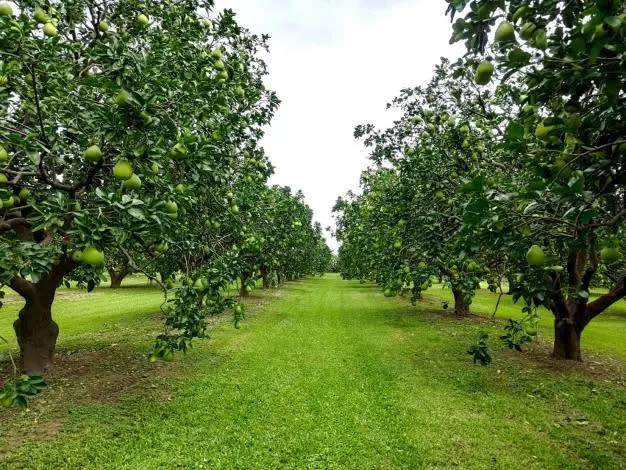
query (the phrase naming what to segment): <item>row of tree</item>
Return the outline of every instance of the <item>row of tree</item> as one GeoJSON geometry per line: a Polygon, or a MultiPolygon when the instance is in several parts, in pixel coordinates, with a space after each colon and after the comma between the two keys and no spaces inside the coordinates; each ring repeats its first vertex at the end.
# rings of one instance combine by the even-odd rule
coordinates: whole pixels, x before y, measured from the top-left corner
{"type": "Polygon", "coordinates": [[[168,359],[206,332],[206,317],[234,307],[236,326],[244,311],[227,292],[238,281],[245,296],[259,277],[265,285],[324,271],[332,256],[300,193],[293,195],[289,188],[269,187],[265,184],[273,169],[258,142],[280,102],[274,93],[264,88],[265,64],[259,55],[267,48],[267,37],[255,35],[238,25],[231,10],[215,14],[211,0],[116,0],[104,2],[97,0],[25,0],[0,5],[0,286],[8,286],[26,300],[14,325],[25,371],[31,375],[41,373],[52,364],[59,327],[51,317],[56,288],[73,280],[90,290],[100,283],[106,264],[116,284],[129,272],[143,272],[163,288],[167,301],[162,305],[166,327],[154,346],[151,357],[168,359]],[[176,285],[173,295],[166,295],[176,285]]]}
{"type": "Polygon", "coordinates": [[[492,290],[501,289],[505,280],[515,300],[523,299],[529,331],[538,306],[543,306],[554,314],[555,358],[581,360],[580,339],[588,322],[626,295],[626,273],[621,254],[624,243],[626,132],[625,80],[626,18],[624,1],[449,0],[448,12],[454,20],[452,42],[465,41],[468,53],[454,64],[443,59],[429,85],[405,90],[390,105],[404,112],[391,128],[379,131],[371,125],[358,126],[355,132],[371,149],[372,167],[362,175],[362,195],[351,194],[337,202],[337,234],[342,243],[338,265],[345,277],[377,280],[389,297],[408,290],[416,300],[436,277],[448,284],[454,294],[456,315],[466,316],[480,281],[487,281],[492,290]],[[597,296],[590,292],[593,286],[609,288],[597,296]]]}

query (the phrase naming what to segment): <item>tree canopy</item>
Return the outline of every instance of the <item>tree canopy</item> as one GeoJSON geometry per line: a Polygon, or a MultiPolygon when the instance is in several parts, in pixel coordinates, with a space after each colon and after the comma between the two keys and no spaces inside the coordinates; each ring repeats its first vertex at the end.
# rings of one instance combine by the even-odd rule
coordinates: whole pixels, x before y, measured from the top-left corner
{"type": "Polygon", "coordinates": [[[205,333],[206,316],[235,305],[223,291],[245,271],[251,278],[258,269],[257,259],[247,255],[266,248],[273,270],[296,276],[322,270],[330,255],[300,196],[292,196],[288,190],[265,186],[273,169],[258,142],[279,104],[276,94],[263,86],[266,65],[259,54],[267,49],[267,36],[254,35],[237,24],[234,11],[213,12],[213,1],[189,0],[149,1],[18,1],[15,12],[8,4],[0,10],[0,97],[2,117],[0,127],[0,284],[9,286],[25,298],[25,305],[14,325],[26,372],[37,374],[51,365],[58,329],[51,310],[57,286],[72,279],[92,290],[100,281],[104,263],[121,263],[153,278],[166,290],[175,273],[182,273],[182,281],[163,308],[166,330],[158,339],[151,357],[170,358],[175,350],[187,350],[192,339],[205,333]],[[285,232],[276,238],[276,220],[299,223],[297,233],[285,232]],[[265,204],[265,212],[255,205],[255,200],[274,197],[282,209],[265,204]]]}
{"type": "Polygon", "coordinates": [[[400,107],[405,115],[389,130],[381,132],[368,125],[357,127],[356,136],[369,135],[365,143],[374,147],[371,156],[374,167],[363,176],[363,195],[338,202],[338,234],[344,242],[339,259],[346,276],[365,276],[381,282],[390,296],[404,288],[418,294],[437,275],[456,288],[457,313],[464,313],[457,303],[471,304],[471,294],[480,280],[487,280],[493,290],[506,277],[515,300],[523,299],[525,311],[532,316],[538,306],[544,306],[555,315],[554,357],[581,360],[580,340],[583,329],[591,320],[626,295],[626,273],[621,253],[623,248],[624,194],[624,58],[625,13],[623,1],[576,2],[448,0],[453,26],[452,42],[464,41],[468,54],[453,64],[443,61],[429,87],[406,90],[390,105],[400,107]],[[608,286],[608,293],[593,297],[592,286],[608,286]]]}

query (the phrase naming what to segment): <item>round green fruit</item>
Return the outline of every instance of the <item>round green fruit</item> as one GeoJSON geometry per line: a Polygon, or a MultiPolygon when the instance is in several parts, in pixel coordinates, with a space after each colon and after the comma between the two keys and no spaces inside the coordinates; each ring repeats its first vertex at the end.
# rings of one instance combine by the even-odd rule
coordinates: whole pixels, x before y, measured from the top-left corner
{"type": "Polygon", "coordinates": [[[490,82],[494,72],[494,67],[492,63],[488,61],[483,61],[477,66],[475,73],[475,80],[476,84],[481,85],[485,85],[490,82]]]}
{"type": "Polygon", "coordinates": [[[510,42],[515,41],[515,33],[514,26],[510,22],[504,21],[499,24],[496,30],[495,35],[495,40],[500,43],[506,42],[510,42]]]}
{"type": "Polygon", "coordinates": [[[222,55],[222,50],[218,48],[219,49],[216,49],[211,52],[211,56],[216,59],[220,59],[222,55]]]}
{"type": "Polygon", "coordinates": [[[614,247],[607,247],[602,249],[600,255],[601,255],[601,259],[604,264],[611,264],[621,259],[621,253],[618,248],[614,247]]]}
{"type": "Polygon", "coordinates": [[[89,246],[83,251],[82,256],[82,261],[87,264],[96,266],[104,264],[104,253],[100,251],[96,248],[92,246],[89,246]]]}
{"type": "Polygon", "coordinates": [[[240,213],[240,210],[238,206],[236,205],[232,205],[230,209],[232,214],[236,215],[240,213]]]}
{"type": "Polygon", "coordinates": [[[133,175],[133,169],[131,164],[126,160],[119,160],[116,164],[113,169],[113,176],[117,179],[124,181],[130,179],[133,175]]]}
{"type": "Polygon", "coordinates": [[[219,59],[215,61],[214,65],[217,70],[223,70],[225,69],[225,65],[223,61],[220,59],[219,59]]]}
{"type": "Polygon", "coordinates": [[[0,186],[3,186],[7,184],[8,183],[8,179],[6,175],[1,173],[0,174],[0,186]]]}
{"type": "Polygon", "coordinates": [[[1,147],[0,148],[0,162],[4,162],[8,161],[9,157],[8,153],[5,148],[1,147]]]}
{"type": "Polygon", "coordinates": [[[181,184],[179,184],[175,187],[175,191],[181,194],[183,194],[184,193],[186,189],[185,185],[181,184]]]}
{"type": "Polygon", "coordinates": [[[141,179],[136,174],[132,174],[130,178],[125,180],[123,183],[123,187],[126,189],[131,190],[137,190],[141,188],[142,182],[141,184],[141,179]]]}
{"type": "Polygon", "coordinates": [[[47,23],[51,20],[50,19],[48,15],[43,9],[39,8],[37,8],[34,12],[34,18],[37,23],[42,24],[47,23]]]}
{"type": "Polygon", "coordinates": [[[144,14],[139,14],[136,19],[137,24],[140,26],[144,27],[149,25],[149,18],[144,14]]]}
{"type": "Polygon", "coordinates": [[[72,252],[72,257],[73,261],[78,262],[82,262],[83,260],[83,252],[79,250],[72,252]]]}
{"type": "Polygon", "coordinates": [[[532,266],[539,266],[545,264],[545,255],[541,247],[537,245],[532,245],[528,251],[526,256],[528,264],[532,266]]]}
{"type": "Polygon", "coordinates": [[[96,145],[93,145],[89,147],[84,151],[84,157],[88,162],[95,163],[101,160],[102,156],[102,153],[100,148],[96,145]]]}
{"type": "Polygon", "coordinates": [[[177,203],[172,201],[168,201],[167,203],[166,201],[165,208],[166,212],[170,214],[176,213],[178,212],[178,208],[177,203]]]}
{"type": "Polygon", "coordinates": [[[152,163],[151,168],[153,174],[158,174],[159,170],[159,167],[157,163],[152,163]]]}
{"type": "Polygon", "coordinates": [[[2,201],[2,207],[5,209],[9,209],[15,206],[15,200],[14,196],[10,195],[8,199],[2,201]]]}
{"type": "Polygon", "coordinates": [[[53,23],[46,23],[44,26],[43,31],[45,36],[49,37],[53,37],[57,36],[58,32],[56,27],[55,27],[53,23]]]}
{"type": "Polygon", "coordinates": [[[9,3],[0,3],[0,15],[3,16],[11,16],[13,15],[13,11],[11,5],[7,4],[9,3]]]}
{"type": "Polygon", "coordinates": [[[402,241],[398,239],[394,242],[393,247],[397,250],[402,248],[402,241]]]}
{"type": "Polygon", "coordinates": [[[98,30],[104,33],[108,32],[109,28],[109,26],[108,22],[104,21],[101,21],[98,25],[98,30]]]}
{"type": "Polygon", "coordinates": [[[31,194],[31,192],[30,190],[26,188],[22,188],[19,192],[19,194],[18,195],[21,201],[26,201],[30,198],[31,194]]]}
{"type": "Polygon", "coordinates": [[[167,242],[161,242],[160,244],[156,246],[155,251],[159,253],[163,253],[167,251],[168,250],[168,246],[167,242]]]}

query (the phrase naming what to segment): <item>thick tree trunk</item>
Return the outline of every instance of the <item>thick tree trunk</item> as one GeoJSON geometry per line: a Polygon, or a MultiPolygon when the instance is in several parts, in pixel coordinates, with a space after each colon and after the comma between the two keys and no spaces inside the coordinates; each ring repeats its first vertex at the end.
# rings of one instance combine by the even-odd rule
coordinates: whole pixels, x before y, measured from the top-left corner
{"type": "Polygon", "coordinates": [[[464,294],[462,290],[453,286],[452,291],[453,291],[455,307],[455,313],[457,317],[467,317],[469,314],[469,307],[465,303],[464,294]]]}
{"type": "Polygon", "coordinates": [[[19,314],[18,318],[13,324],[17,339],[20,348],[22,365],[24,372],[29,375],[40,375],[52,365],[56,343],[59,331],[58,325],[52,319],[51,308],[56,288],[49,289],[34,287],[32,294],[25,298],[26,302],[19,314]]]}
{"type": "Polygon", "coordinates": [[[269,269],[266,267],[262,267],[261,270],[262,281],[263,285],[263,289],[269,289],[271,285],[269,273],[269,269]]]}
{"type": "Polygon", "coordinates": [[[553,355],[556,359],[582,361],[580,343],[582,331],[576,326],[574,321],[570,318],[562,318],[558,319],[555,319],[554,328],[554,342],[553,355]]]}
{"type": "Polygon", "coordinates": [[[113,270],[109,270],[109,273],[111,281],[110,288],[116,289],[121,287],[122,282],[124,278],[129,274],[126,270],[118,271],[113,270]]]}
{"type": "Polygon", "coordinates": [[[21,354],[21,361],[24,372],[29,375],[40,375],[52,365],[59,330],[58,326],[52,319],[51,307],[58,287],[62,281],[64,275],[70,272],[77,267],[78,263],[65,257],[52,268],[50,272],[35,283],[21,277],[17,277],[11,280],[10,287],[24,298],[25,304],[19,313],[18,319],[13,324],[21,354]]]}

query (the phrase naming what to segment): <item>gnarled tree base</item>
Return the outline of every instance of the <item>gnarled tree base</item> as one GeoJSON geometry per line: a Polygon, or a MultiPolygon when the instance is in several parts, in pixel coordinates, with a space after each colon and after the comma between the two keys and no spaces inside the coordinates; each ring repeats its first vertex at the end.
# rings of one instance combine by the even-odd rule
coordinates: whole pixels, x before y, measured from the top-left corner
{"type": "Polygon", "coordinates": [[[21,353],[21,361],[24,372],[29,375],[42,375],[47,369],[51,367],[53,362],[56,343],[59,331],[58,325],[52,320],[49,310],[40,307],[37,312],[38,306],[27,304],[20,313],[20,317],[13,324],[19,346],[21,353]]]}

